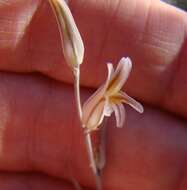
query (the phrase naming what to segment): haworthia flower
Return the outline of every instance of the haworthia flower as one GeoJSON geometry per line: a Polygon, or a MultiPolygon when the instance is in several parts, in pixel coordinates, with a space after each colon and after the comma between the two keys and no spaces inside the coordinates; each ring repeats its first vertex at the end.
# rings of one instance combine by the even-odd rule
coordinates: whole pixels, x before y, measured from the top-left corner
{"type": "Polygon", "coordinates": [[[57,20],[61,37],[63,50],[64,56],[66,60],[66,61],[71,68],[76,68],[83,62],[84,52],[84,45],[80,34],[70,10],[67,4],[64,0],[49,0],[50,3],[57,20]]]}
{"type": "Polygon", "coordinates": [[[124,103],[128,104],[134,108],[137,112],[143,113],[143,106],[135,100],[127,95],[126,93],[121,91],[121,89],[126,81],[128,77],[132,67],[132,64],[130,58],[122,58],[119,62],[117,67],[115,71],[114,72],[113,65],[110,63],[107,64],[108,68],[108,77],[104,85],[103,85],[87,100],[83,106],[83,114],[82,121],[83,127],[87,128],[88,133],[89,132],[98,129],[100,124],[102,123],[104,116],[109,116],[114,112],[115,114],[117,127],[122,127],[124,123],[125,117],[125,111],[124,107],[122,103],[124,103]]]}

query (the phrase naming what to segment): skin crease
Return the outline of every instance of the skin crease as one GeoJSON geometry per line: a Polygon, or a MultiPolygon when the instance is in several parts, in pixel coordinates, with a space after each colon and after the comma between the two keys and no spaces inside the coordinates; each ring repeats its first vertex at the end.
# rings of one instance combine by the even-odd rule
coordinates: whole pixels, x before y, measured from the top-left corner
{"type": "MultiPolygon", "coordinates": [[[[81,68],[81,82],[82,88],[81,93],[84,100],[94,91],[90,88],[94,88],[101,84],[106,77],[106,62],[111,61],[115,63],[123,56],[131,56],[133,63],[133,69],[125,88],[126,92],[144,102],[145,113],[140,115],[126,105],[127,115],[124,129],[116,129],[114,119],[110,118],[107,134],[107,164],[102,177],[104,189],[111,190],[117,189],[140,190],[185,190],[187,186],[187,112],[186,103],[187,89],[186,82],[187,78],[185,61],[187,57],[187,13],[156,0],[119,0],[113,1],[79,0],[75,1],[70,0],[69,4],[84,40],[86,49],[85,61],[81,68]]],[[[38,186],[50,189],[74,189],[66,183],[73,175],[83,186],[94,189],[94,181],[90,170],[85,147],[82,130],[79,126],[76,114],[72,85],[72,76],[63,59],[56,22],[47,1],[41,0],[13,0],[0,1],[0,113],[1,117],[0,124],[0,184],[1,190],[18,189],[30,189],[37,190],[38,186]],[[57,183],[54,177],[61,179],[57,183]]]]}
{"type": "Polygon", "coordinates": [[[5,190],[16,189],[26,190],[29,189],[39,190],[43,189],[48,190],[54,189],[52,190],[57,190],[61,189],[58,187],[63,186],[64,189],[69,190],[73,190],[75,189],[71,187],[71,185],[64,181],[59,179],[55,179],[55,178],[40,174],[34,173],[28,174],[12,173],[4,173],[0,174],[0,183],[1,189],[7,189],[5,190]]]}

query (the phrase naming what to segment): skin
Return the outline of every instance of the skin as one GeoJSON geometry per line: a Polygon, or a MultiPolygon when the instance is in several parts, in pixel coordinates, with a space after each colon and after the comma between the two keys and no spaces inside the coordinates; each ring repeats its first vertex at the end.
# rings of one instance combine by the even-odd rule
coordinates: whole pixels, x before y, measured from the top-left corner
{"type": "MultiPolygon", "coordinates": [[[[145,110],[144,114],[140,115],[126,105],[127,114],[125,126],[121,129],[115,129],[115,119],[111,118],[107,127],[107,164],[102,177],[104,189],[111,190],[135,189],[142,190],[185,190],[187,186],[187,98],[187,13],[157,0],[119,0],[113,1],[97,0],[70,0],[69,4],[85,43],[86,52],[84,62],[81,68],[81,88],[82,99],[86,100],[93,91],[97,87],[105,80],[107,72],[106,65],[107,61],[116,63],[123,56],[129,56],[133,62],[133,70],[125,86],[125,91],[130,95],[143,103],[145,110]]],[[[88,189],[94,189],[94,179],[90,170],[83,135],[83,130],[80,128],[75,108],[72,84],[72,75],[64,60],[60,44],[60,37],[54,16],[46,0],[7,0],[0,2],[0,126],[0,184],[1,190],[17,189],[21,190],[58,189],[74,189],[71,183],[72,176],[88,189]]]]}

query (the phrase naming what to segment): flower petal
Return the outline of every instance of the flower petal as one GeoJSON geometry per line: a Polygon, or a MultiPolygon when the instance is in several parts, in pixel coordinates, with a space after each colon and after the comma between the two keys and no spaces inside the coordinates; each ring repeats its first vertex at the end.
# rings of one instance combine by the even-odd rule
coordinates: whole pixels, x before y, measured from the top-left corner
{"type": "Polygon", "coordinates": [[[108,74],[107,79],[105,83],[105,89],[107,89],[109,84],[110,84],[110,82],[114,73],[114,71],[113,64],[111,63],[107,63],[108,74]]]}
{"type": "Polygon", "coordinates": [[[104,116],[104,112],[105,102],[103,98],[102,100],[97,103],[93,108],[93,105],[91,110],[89,106],[88,107],[84,107],[83,109],[83,113],[82,122],[84,128],[87,128],[88,132],[91,131],[96,130],[101,123],[102,123],[104,116]]]}
{"type": "Polygon", "coordinates": [[[107,94],[110,95],[117,93],[122,87],[126,81],[128,77],[132,67],[132,63],[130,59],[131,58],[125,58],[123,57],[119,62],[117,67],[113,75],[109,85],[108,84],[107,94]]]}
{"type": "Polygon", "coordinates": [[[134,99],[129,96],[124,92],[120,91],[119,95],[117,96],[121,97],[121,101],[125,103],[130,105],[132,107],[137,111],[140,113],[143,113],[144,111],[144,109],[142,105],[134,99]]]}
{"type": "Polygon", "coordinates": [[[112,64],[107,64],[108,70],[108,76],[106,81],[105,84],[104,84],[95,92],[94,93],[84,104],[83,107],[83,115],[85,121],[85,118],[88,118],[90,114],[98,103],[103,99],[105,98],[105,92],[108,85],[113,72],[113,68],[112,64]]]}
{"type": "Polygon", "coordinates": [[[104,108],[104,116],[110,117],[113,111],[113,109],[111,105],[110,103],[109,105],[109,102],[106,98],[105,102],[106,100],[104,108]]]}
{"type": "Polygon", "coordinates": [[[112,107],[114,111],[116,120],[116,126],[120,128],[123,127],[125,119],[125,115],[126,115],[124,106],[120,103],[118,104],[113,104],[112,107]]]}
{"type": "Polygon", "coordinates": [[[64,56],[67,62],[70,66],[72,68],[76,67],[80,64],[82,63],[84,55],[84,47],[82,39],[74,20],[70,10],[67,5],[67,3],[63,0],[49,0],[50,3],[56,17],[59,28],[60,33],[61,37],[64,56]]]}

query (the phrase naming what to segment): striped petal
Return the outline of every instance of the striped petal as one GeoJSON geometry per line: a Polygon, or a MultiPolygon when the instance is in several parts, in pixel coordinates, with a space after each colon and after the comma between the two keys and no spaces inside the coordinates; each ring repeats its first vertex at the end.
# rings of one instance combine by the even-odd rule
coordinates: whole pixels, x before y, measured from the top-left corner
{"type": "Polygon", "coordinates": [[[83,121],[84,125],[87,125],[87,123],[91,114],[93,113],[96,108],[100,103],[101,102],[105,100],[105,95],[106,89],[108,85],[111,78],[113,72],[113,68],[112,64],[107,64],[108,70],[108,76],[106,82],[84,103],[82,111],[83,111],[82,119],[82,123],[83,121]]]}
{"type": "Polygon", "coordinates": [[[56,17],[59,28],[60,33],[62,42],[63,53],[67,63],[69,64],[71,68],[77,67],[82,63],[84,55],[84,47],[82,39],[74,20],[70,10],[67,5],[67,3],[63,0],[49,0],[50,3],[54,13],[56,17]]]}
{"type": "Polygon", "coordinates": [[[119,95],[117,96],[121,97],[121,100],[122,102],[127,104],[134,108],[134,109],[140,113],[143,113],[144,111],[144,109],[142,105],[134,99],[129,96],[124,92],[120,91],[119,95]]]}
{"type": "Polygon", "coordinates": [[[112,63],[107,63],[108,74],[107,79],[105,83],[105,90],[107,90],[109,85],[114,73],[114,69],[112,63]]]}
{"type": "Polygon", "coordinates": [[[88,110],[86,109],[83,110],[83,114],[82,121],[83,127],[87,129],[88,132],[95,130],[97,130],[99,125],[102,123],[104,116],[104,112],[105,102],[103,98],[102,100],[98,102],[99,103],[95,105],[92,110],[88,109],[90,108],[88,107],[87,106],[88,110]]]}
{"type": "Polygon", "coordinates": [[[107,89],[107,95],[111,95],[116,93],[120,91],[122,87],[128,78],[129,75],[132,67],[132,63],[130,59],[131,58],[122,58],[119,62],[117,67],[112,77],[107,89]]]}
{"type": "Polygon", "coordinates": [[[113,109],[110,103],[109,102],[108,98],[106,98],[105,103],[104,112],[104,116],[110,117],[113,111],[113,109]]]}
{"type": "Polygon", "coordinates": [[[114,111],[116,120],[116,126],[120,128],[124,126],[125,116],[126,115],[124,106],[120,103],[118,104],[113,104],[112,107],[114,111]]]}

